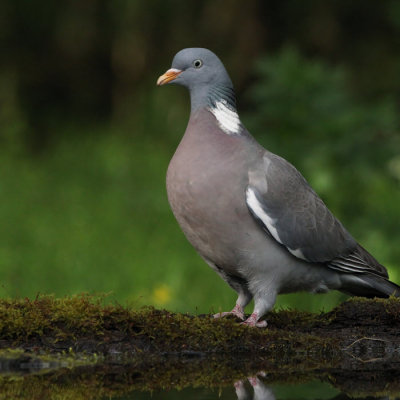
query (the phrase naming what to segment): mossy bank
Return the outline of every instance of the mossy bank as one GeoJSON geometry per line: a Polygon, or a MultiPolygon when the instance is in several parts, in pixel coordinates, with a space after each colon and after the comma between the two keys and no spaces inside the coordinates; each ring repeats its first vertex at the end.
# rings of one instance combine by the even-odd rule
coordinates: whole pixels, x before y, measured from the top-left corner
{"type": "Polygon", "coordinates": [[[253,328],[242,325],[237,320],[229,318],[214,319],[211,315],[194,316],[149,308],[133,309],[114,304],[104,304],[103,298],[83,295],[55,299],[51,296],[40,296],[33,300],[28,299],[0,300],[0,348],[20,348],[31,351],[45,351],[49,353],[74,352],[108,356],[116,354],[139,357],[177,354],[197,356],[209,354],[274,354],[283,352],[308,353],[328,353],[332,356],[339,356],[344,351],[353,347],[358,343],[368,340],[395,345],[400,341],[400,300],[393,298],[386,300],[375,299],[371,300],[357,298],[348,300],[330,312],[317,314],[283,310],[267,314],[268,325],[266,329],[253,328]]]}
{"type": "MultiPolygon", "coordinates": [[[[400,301],[396,299],[380,300],[350,299],[330,312],[317,314],[292,311],[271,312],[267,315],[268,325],[266,329],[252,328],[242,325],[235,319],[214,319],[209,315],[194,316],[147,308],[136,310],[118,305],[105,304],[101,298],[82,295],[58,299],[50,296],[42,296],[35,299],[5,300],[0,301],[0,346],[8,355],[10,350],[17,351],[13,357],[0,354],[2,365],[6,365],[10,372],[16,372],[21,364],[30,366],[31,372],[41,363],[49,367],[87,368],[106,374],[111,369],[123,365],[135,377],[135,383],[138,387],[151,390],[159,388],[184,387],[191,385],[216,386],[229,383],[262,370],[267,373],[269,378],[281,381],[306,380],[313,376],[334,381],[336,385],[345,387],[350,377],[352,391],[357,391],[357,381],[364,378],[379,384],[379,375],[394,370],[393,366],[400,362],[400,301]],[[344,370],[346,378],[342,376],[344,370]]],[[[399,374],[393,373],[393,384],[397,385],[399,374]]]]}

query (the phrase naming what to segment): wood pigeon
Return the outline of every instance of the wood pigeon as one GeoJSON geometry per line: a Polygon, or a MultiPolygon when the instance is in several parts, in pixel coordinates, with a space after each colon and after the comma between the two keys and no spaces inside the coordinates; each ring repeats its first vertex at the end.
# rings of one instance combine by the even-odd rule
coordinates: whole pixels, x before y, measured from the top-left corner
{"type": "Polygon", "coordinates": [[[335,217],[297,169],[287,161],[263,148],[246,129],[238,116],[233,84],[221,60],[211,50],[200,48],[187,48],[177,53],[172,62],[172,67],[159,77],[157,84],[177,83],[189,89],[191,101],[191,115],[185,133],[169,165],[167,175],[167,193],[172,210],[186,237],[209,266],[215,270],[239,295],[232,312],[216,314],[220,317],[231,313],[244,320],[244,307],[254,298],[254,311],[243,323],[251,326],[266,327],[266,321],[260,320],[273,306],[278,294],[305,291],[320,293],[334,289],[353,295],[372,297],[400,296],[400,287],[388,280],[387,270],[357,242],[335,217]]]}

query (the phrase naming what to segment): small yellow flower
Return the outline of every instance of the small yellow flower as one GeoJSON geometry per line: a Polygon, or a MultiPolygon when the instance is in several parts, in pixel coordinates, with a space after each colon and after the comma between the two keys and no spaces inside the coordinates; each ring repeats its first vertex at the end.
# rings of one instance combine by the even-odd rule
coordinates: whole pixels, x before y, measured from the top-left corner
{"type": "Polygon", "coordinates": [[[171,298],[171,292],[170,288],[163,284],[158,286],[154,288],[152,296],[155,303],[159,305],[163,305],[169,302],[171,298]]]}

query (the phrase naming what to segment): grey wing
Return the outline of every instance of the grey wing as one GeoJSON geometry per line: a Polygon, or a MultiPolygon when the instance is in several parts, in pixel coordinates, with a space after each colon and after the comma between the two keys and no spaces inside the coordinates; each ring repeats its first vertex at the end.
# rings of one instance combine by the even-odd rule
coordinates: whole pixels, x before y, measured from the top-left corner
{"type": "Polygon", "coordinates": [[[358,273],[368,272],[387,277],[387,270],[373,258],[367,251],[363,249],[343,226],[334,216],[300,173],[292,165],[282,158],[267,152],[264,156],[262,166],[249,171],[249,184],[246,191],[246,202],[251,213],[266,231],[277,241],[284,246],[294,256],[309,262],[325,263],[329,267],[343,272],[358,273]]]}

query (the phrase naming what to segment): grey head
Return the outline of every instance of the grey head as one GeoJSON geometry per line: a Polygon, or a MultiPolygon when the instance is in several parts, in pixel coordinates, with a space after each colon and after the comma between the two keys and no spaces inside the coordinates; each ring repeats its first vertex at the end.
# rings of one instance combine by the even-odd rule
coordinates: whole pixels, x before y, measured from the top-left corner
{"type": "Polygon", "coordinates": [[[171,68],[166,73],[159,77],[157,84],[162,85],[170,83],[178,84],[188,88],[191,96],[191,108],[193,112],[200,107],[214,107],[215,103],[222,100],[226,104],[232,109],[236,110],[236,104],[234,91],[232,82],[223,64],[217,56],[209,50],[204,48],[187,48],[178,52],[173,59],[171,68]]]}

